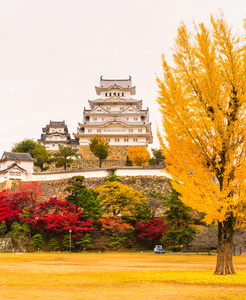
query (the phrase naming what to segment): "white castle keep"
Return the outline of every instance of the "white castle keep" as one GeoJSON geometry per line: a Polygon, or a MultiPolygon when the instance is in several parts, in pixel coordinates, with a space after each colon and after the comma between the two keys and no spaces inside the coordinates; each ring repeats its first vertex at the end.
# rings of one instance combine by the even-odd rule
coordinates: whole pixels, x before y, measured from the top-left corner
{"type": "Polygon", "coordinates": [[[110,152],[109,159],[116,160],[125,159],[128,152],[128,148],[132,146],[142,146],[146,147],[153,142],[151,127],[149,120],[149,109],[142,109],[142,100],[132,98],[136,93],[136,88],[132,84],[131,76],[129,79],[103,79],[101,75],[99,86],[95,86],[96,94],[100,97],[94,100],[89,100],[90,109],[84,109],[82,123],[79,123],[77,131],[74,135],[75,139],[71,139],[64,121],[60,122],[50,121],[50,124],[43,128],[43,133],[39,141],[44,145],[47,150],[52,151],[58,150],[58,144],[67,145],[71,145],[78,150],[84,159],[96,159],[89,150],[89,144],[93,137],[97,135],[103,137],[109,142],[110,148],[110,152]]]}

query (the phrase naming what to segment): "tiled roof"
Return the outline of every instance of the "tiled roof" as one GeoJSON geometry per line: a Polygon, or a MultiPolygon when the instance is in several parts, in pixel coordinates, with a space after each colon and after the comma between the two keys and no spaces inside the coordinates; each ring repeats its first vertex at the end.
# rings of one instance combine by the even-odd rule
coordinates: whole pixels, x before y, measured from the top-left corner
{"type": "Polygon", "coordinates": [[[110,103],[108,104],[112,103],[113,104],[117,102],[115,100],[111,101],[112,98],[117,98],[118,100],[118,102],[122,103],[126,102],[127,103],[135,103],[142,102],[142,100],[139,100],[131,98],[121,98],[117,96],[113,96],[110,98],[100,98],[92,100],[89,100],[89,102],[98,103],[110,103]]]}
{"type": "Polygon", "coordinates": [[[36,159],[32,158],[30,154],[28,153],[24,153],[8,152],[4,152],[1,160],[6,160],[23,161],[36,161],[36,159]]]}
{"type": "Polygon", "coordinates": [[[119,86],[123,88],[128,88],[132,87],[131,75],[130,77],[129,75],[129,79],[103,79],[101,75],[100,82],[100,88],[108,88],[115,85],[119,86]]]}
{"type": "Polygon", "coordinates": [[[51,121],[50,119],[50,123],[49,126],[53,126],[52,127],[54,126],[57,127],[67,126],[65,124],[65,121],[51,121]]]}

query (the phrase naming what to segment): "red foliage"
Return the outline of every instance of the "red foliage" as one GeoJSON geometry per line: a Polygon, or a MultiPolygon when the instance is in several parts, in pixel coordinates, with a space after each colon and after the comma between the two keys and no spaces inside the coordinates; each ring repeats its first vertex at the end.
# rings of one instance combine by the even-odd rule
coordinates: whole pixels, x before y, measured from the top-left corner
{"type": "Polygon", "coordinates": [[[92,224],[93,220],[84,221],[85,213],[81,212],[79,207],[70,203],[67,201],[60,201],[55,198],[51,198],[49,201],[37,203],[37,207],[33,208],[30,208],[30,213],[29,217],[24,220],[30,224],[37,229],[41,229],[50,235],[54,235],[68,233],[68,230],[72,230],[73,238],[79,238],[83,237],[85,233],[93,230],[92,224]]]}
{"type": "Polygon", "coordinates": [[[24,209],[28,207],[33,207],[37,204],[37,200],[39,196],[40,196],[42,192],[42,188],[38,182],[21,182],[13,190],[3,190],[0,194],[0,222],[5,221],[9,228],[12,222],[20,220],[20,216],[24,209]]]}
{"type": "Polygon", "coordinates": [[[137,235],[142,239],[148,239],[158,241],[166,231],[166,224],[163,220],[159,219],[152,219],[152,220],[144,222],[137,222],[135,226],[136,230],[141,231],[141,233],[137,235]]]}
{"type": "Polygon", "coordinates": [[[14,194],[21,194],[26,200],[27,201],[31,202],[31,203],[38,200],[39,199],[43,191],[42,192],[42,188],[39,182],[34,182],[20,182],[13,190],[14,194]]]}

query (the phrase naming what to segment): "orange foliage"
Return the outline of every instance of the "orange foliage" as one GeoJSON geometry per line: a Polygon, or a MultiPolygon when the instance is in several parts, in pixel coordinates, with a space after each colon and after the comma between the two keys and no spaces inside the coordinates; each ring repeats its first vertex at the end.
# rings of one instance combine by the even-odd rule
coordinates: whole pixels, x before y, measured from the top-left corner
{"type": "Polygon", "coordinates": [[[131,147],[129,148],[128,157],[129,159],[134,165],[139,166],[146,166],[150,158],[150,154],[148,150],[144,147],[137,146],[135,147],[131,147]]]}
{"type": "Polygon", "coordinates": [[[106,215],[104,214],[98,221],[101,226],[101,230],[103,231],[107,231],[114,234],[122,234],[134,229],[131,225],[123,220],[118,216],[110,215],[106,215]]]}

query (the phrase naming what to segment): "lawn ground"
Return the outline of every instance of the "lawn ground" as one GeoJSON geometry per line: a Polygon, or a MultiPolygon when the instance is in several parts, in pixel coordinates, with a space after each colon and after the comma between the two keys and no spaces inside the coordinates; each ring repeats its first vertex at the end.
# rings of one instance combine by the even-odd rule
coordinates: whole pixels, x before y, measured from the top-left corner
{"type": "Polygon", "coordinates": [[[234,265],[237,275],[217,276],[213,275],[216,262],[216,256],[198,255],[156,255],[152,253],[57,253],[38,253],[22,254],[6,253],[0,254],[0,299],[21,299],[25,300],[42,299],[48,300],[73,299],[93,300],[116,299],[138,300],[167,299],[246,299],[246,256],[234,257],[234,265]]]}

